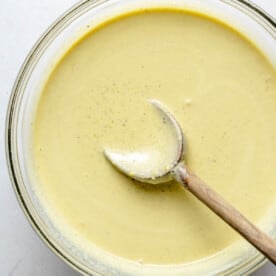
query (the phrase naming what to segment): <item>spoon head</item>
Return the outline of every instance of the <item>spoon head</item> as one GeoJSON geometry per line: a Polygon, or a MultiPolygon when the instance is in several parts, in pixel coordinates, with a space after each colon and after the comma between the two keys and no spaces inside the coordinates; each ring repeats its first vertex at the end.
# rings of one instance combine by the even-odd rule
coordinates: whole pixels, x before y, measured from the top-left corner
{"type": "Polygon", "coordinates": [[[170,131],[173,136],[173,145],[169,145],[166,149],[161,150],[153,145],[151,149],[132,152],[126,152],[128,151],[110,149],[106,148],[104,151],[105,156],[118,170],[130,177],[141,182],[145,182],[155,184],[166,182],[173,178],[171,172],[176,165],[182,160],[184,153],[184,136],[181,127],[172,115],[163,104],[153,98],[150,102],[160,113],[167,122],[168,131],[170,131]]]}

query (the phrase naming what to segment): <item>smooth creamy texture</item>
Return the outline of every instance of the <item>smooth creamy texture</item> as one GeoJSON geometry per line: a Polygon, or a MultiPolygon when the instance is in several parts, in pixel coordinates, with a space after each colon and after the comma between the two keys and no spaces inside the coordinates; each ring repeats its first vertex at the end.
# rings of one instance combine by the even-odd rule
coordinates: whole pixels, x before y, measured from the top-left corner
{"type": "Polygon", "coordinates": [[[114,254],[134,260],[142,259],[146,263],[184,263],[214,254],[233,243],[239,236],[189,193],[175,183],[166,185],[154,186],[136,183],[115,170],[104,157],[103,148],[108,147],[128,150],[157,148],[166,145],[164,138],[166,129],[160,116],[146,100],[156,98],[168,106],[182,126],[188,142],[187,163],[197,174],[254,222],[258,222],[276,198],[276,177],[275,173],[276,155],[276,81],[275,70],[253,46],[235,32],[214,21],[195,15],[169,11],[157,11],[132,15],[113,22],[88,35],[68,52],[53,71],[44,89],[37,110],[34,127],[34,158],[39,179],[38,190],[43,195],[46,209],[58,227],[65,232],[67,228],[86,244],[95,244],[114,254]]]}

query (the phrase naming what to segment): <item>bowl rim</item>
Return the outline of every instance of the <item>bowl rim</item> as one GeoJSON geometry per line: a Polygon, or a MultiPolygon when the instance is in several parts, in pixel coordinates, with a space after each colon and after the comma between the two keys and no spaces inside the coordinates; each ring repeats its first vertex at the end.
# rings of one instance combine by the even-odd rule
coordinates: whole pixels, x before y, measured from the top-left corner
{"type": "MultiPolygon", "coordinates": [[[[52,23],[40,37],[30,50],[23,63],[18,73],[11,92],[6,114],[5,131],[5,147],[6,159],[10,180],[18,202],[23,212],[33,229],[47,246],[53,252],[67,264],[75,270],[82,274],[90,275],[90,273],[68,257],[58,247],[55,243],[51,241],[47,235],[39,225],[29,209],[19,184],[16,170],[18,169],[14,163],[13,140],[13,126],[14,122],[15,106],[17,101],[20,88],[24,80],[24,76],[29,69],[31,63],[39,49],[43,47],[48,37],[58,29],[60,25],[70,18],[78,11],[90,3],[101,4],[111,0],[81,0],[63,13],[52,23]]],[[[261,25],[276,39],[276,20],[263,9],[251,1],[249,0],[215,0],[218,2],[222,2],[232,6],[251,16],[253,15],[256,19],[261,21],[261,25]]],[[[264,264],[268,260],[262,256],[245,271],[243,271],[244,275],[251,273],[264,264]]],[[[99,272],[93,271],[93,275],[101,275],[99,272]]]]}

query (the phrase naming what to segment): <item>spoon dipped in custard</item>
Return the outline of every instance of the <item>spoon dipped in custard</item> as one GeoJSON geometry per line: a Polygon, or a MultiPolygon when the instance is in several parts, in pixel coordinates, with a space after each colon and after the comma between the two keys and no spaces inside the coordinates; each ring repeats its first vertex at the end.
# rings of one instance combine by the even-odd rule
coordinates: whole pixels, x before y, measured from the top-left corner
{"type": "Polygon", "coordinates": [[[108,160],[120,171],[135,180],[152,184],[157,184],[167,182],[174,179],[193,194],[197,198],[214,212],[229,225],[238,232],[248,241],[276,265],[276,242],[260,229],[253,224],[222,197],[208,186],[198,177],[189,170],[184,162],[185,151],[186,145],[184,136],[181,127],[175,118],[161,102],[154,99],[150,101],[155,108],[160,112],[169,127],[168,128],[172,133],[175,143],[170,147],[169,152],[167,148],[164,154],[154,151],[144,151],[126,152],[121,150],[105,149],[104,153],[108,160]]]}

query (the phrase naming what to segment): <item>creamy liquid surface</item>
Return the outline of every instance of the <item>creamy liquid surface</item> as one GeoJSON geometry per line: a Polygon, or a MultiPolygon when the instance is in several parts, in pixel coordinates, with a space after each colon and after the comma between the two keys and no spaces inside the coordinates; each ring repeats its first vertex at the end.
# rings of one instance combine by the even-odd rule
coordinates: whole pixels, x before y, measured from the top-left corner
{"type": "MultiPolygon", "coordinates": [[[[70,50],[58,64],[45,85],[35,116],[33,141],[35,165],[39,180],[36,188],[43,197],[45,206],[56,225],[65,233],[72,233],[87,246],[94,244],[116,255],[149,263],[184,263],[215,254],[241,238],[195,198],[176,183],[165,185],[152,186],[135,182],[116,171],[104,157],[103,148],[108,147],[129,150],[166,147],[166,126],[160,116],[149,103],[148,99],[155,98],[166,104],[182,126],[188,142],[187,163],[198,175],[256,224],[276,199],[276,177],[275,173],[276,155],[276,79],[275,70],[251,44],[235,32],[212,20],[195,15],[169,11],[153,11],[126,16],[108,24],[86,36],[70,50]]],[[[74,243],[74,235],[69,237],[74,243]]]]}

